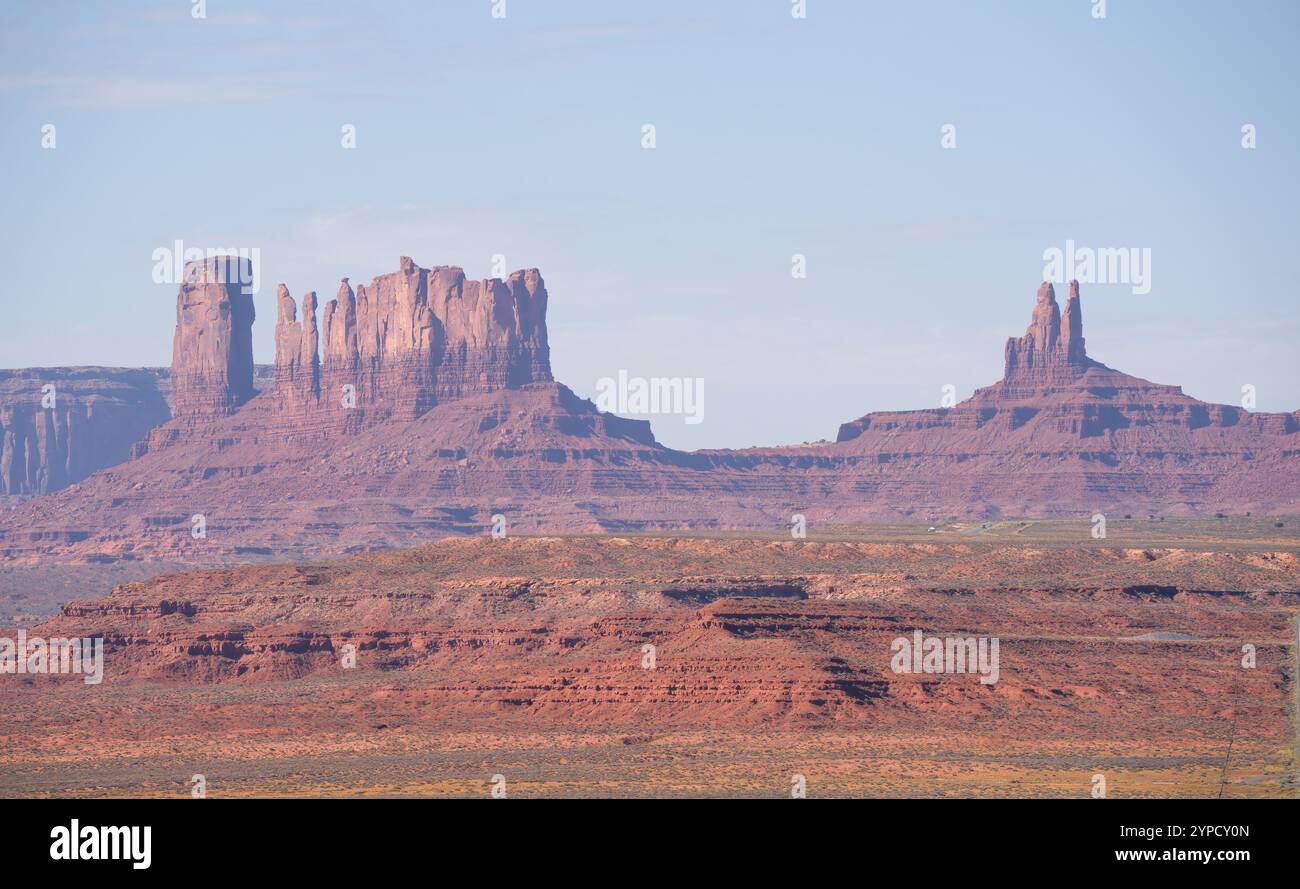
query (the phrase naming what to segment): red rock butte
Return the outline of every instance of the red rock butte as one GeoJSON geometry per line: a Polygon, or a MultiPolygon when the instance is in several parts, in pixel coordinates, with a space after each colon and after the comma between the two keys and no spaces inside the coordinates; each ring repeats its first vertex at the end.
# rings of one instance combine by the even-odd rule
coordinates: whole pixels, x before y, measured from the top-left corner
{"type": "MultiPolygon", "coordinates": [[[[343,278],[336,297],[325,306],[322,331],[317,325],[315,292],[304,295],[301,321],[292,296],[283,284],[278,287],[279,312],[276,329],[275,393],[279,408],[288,414],[340,413],[345,410],[344,386],[353,386],[359,417],[370,423],[382,418],[416,418],[440,402],[551,379],[545,320],[547,294],[540,274],[535,268],[516,272],[507,279],[468,281],[460,267],[419,268],[409,257],[401,257],[399,270],[354,289],[343,278]]],[[[185,362],[188,357],[177,352],[173,363],[185,362]]]]}
{"type": "MultiPolygon", "coordinates": [[[[318,326],[316,292],[303,295],[301,310],[283,283],[277,289],[276,352],[269,395],[250,407],[265,420],[297,432],[308,430],[352,431],[387,420],[417,418],[439,403],[526,384],[552,381],[545,323],[547,293],[537,269],[517,271],[508,278],[470,281],[459,267],[422,268],[403,256],[398,270],[353,289],[347,278],[342,280],[336,298],[326,304],[318,326]]],[[[179,296],[171,375],[174,382],[173,413],[185,422],[172,424],[154,436],[150,446],[165,446],[209,428],[205,421],[233,415],[253,398],[252,301],[236,284],[215,283],[213,274],[188,274],[179,296]]]]}
{"type": "MultiPolygon", "coordinates": [[[[354,288],[346,278],[318,320],[315,292],[296,302],[285,285],[278,287],[275,363],[255,368],[251,351],[252,301],[209,261],[180,287],[173,357],[170,419],[155,426],[127,462],[57,476],[67,487],[0,514],[0,565],[60,554],[75,560],[162,559],[209,563],[260,557],[318,557],[422,542],[448,534],[485,534],[493,514],[506,514],[512,534],[649,530],[784,529],[799,512],[813,525],[1132,513],[1296,512],[1300,504],[1300,412],[1271,414],[1197,401],[1174,386],[1155,384],[1111,369],[1086,354],[1079,287],[1073,284],[1063,313],[1049,282],[1039,288],[1026,334],[1006,342],[1004,378],[953,407],[871,413],[841,426],[836,441],[774,448],[680,452],[658,444],[647,422],[605,414],[552,378],[546,329],[547,290],[537,269],[517,271],[505,279],[469,280],[457,266],[421,267],[403,256],[396,271],[354,288]],[[189,518],[206,515],[208,537],[191,539],[189,518]]],[[[35,411],[5,408],[5,491],[13,495],[36,493],[30,468],[67,459],[31,430],[35,411]]]]}
{"type": "Polygon", "coordinates": [[[177,302],[177,317],[173,343],[172,384],[173,390],[172,413],[177,416],[229,415],[254,396],[253,375],[252,326],[256,317],[251,294],[244,293],[241,281],[251,280],[251,262],[240,258],[219,256],[186,264],[177,302]]]}

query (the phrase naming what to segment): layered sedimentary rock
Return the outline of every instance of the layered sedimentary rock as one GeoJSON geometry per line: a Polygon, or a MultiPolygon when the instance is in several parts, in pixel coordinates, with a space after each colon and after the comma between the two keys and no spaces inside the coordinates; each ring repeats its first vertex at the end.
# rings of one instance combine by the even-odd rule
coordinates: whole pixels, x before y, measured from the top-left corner
{"type": "Polygon", "coordinates": [[[1004,378],[952,408],[870,414],[840,427],[838,440],[846,450],[880,466],[871,495],[911,507],[898,513],[939,517],[953,516],[952,505],[980,503],[984,515],[1064,515],[1070,510],[1122,510],[1146,513],[1234,510],[1291,511],[1300,505],[1300,413],[1259,413],[1228,405],[1209,405],[1185,394],[1180,387],[1153,383],[1109,368],[1085,354],[1079,286],[1074,282],[1062,317],[1050,283],[1040,286],[1027,334],[1007,342],[1004,378]]]}
{"type": "Polygon", "coordinates": [[[244,282],[252,280],[251,262],[234,256],[220,256],[187,263],[177,300],[176,325],[173,342],[172,380],[174,389],[173,414],[184,417],[223,416],[232,414],[255,394],[253,382],[252,326],[256,317],[252,295],[245,292],[244,282]]]}
{"type": "MultiPolygon", "coordinates": [[[[873,640],[836,671],[834,651],[816,644],[803,651],[817,682],[856,678],[902,707],[920,703],[912,676],[891,671],[891,639],[914,628],[1002,632],[1009,666],[1001,676],[1011,686],[1025,679],[1029,660],[1015,655],[1061,639],[1052,629],[1090,628],[1118,641],[1160,629],[1229,639],[1254,638],[1287,644],[1289,606],[1300,581],[1300,560],[1294,551],[1193,552],[1177,548],[1058,547],[946,537],[941,542],[887,543],[595,537],[455,540],[307,566],[263,566],[179,574],[123,585],[108,596],[67,603],[44,629],[45,636],[105,636],[117,675],[250,682],[295,678],[313,670],[337,670],[337,653],[352,640],[372,669],[418,669],[441,654],[464,658],[481,649],[539,668],[565,651],[624,653],[630,678],[638,676],[642,643],[658,643],[668,666],[689,651],[704,662],[728,649],[760,654],[764,638],[794,646],[820,634],[827,643],[873,640]],[[1023,628],[1038,622],[1047,639],[1029,639],[1023,628]],[[1087,603],[1087,610],[1053,607],[1070,600],[1087,603]],[[1018,566],[1017,576],[1006,575],[1008,561],[1018,566]]],[[[718,671],[766,683],[763,705],[780,704],[782,680],[794,677],[752,661],[742,672],[723,658],[714,662],[718,671]]],[[[560,683],[547,703],[578,703],[573,694],[599,694],[599,688],[560,683]]],[[[675,669],[652,694],[671,709],[671,685],[687,677],[675,669]]],[[[999,692],[966,677],[953,679],[958,694],[999,692]]],[[[1238,669],[1238,658],[1228,657],[1223,670],[1238,669]]],[[[839,688],[851,705],[855,688],[839,688]]]]}
{"type": "Polygon", "coordinates": [[[1055,545],[1008,536],[996,543],[947,534],[913,543],[622,537],[466,539],[336,561],[171,574],[71,602],[30,636],[103,639],[102,683],[88,687],[81,676],[38,676],[7,684],[0,720],[2,795],[188,795],[195,762],[202,762],[211,795],[488,795],[493,773],[508,775],[511,795],[789,795],[791,774],[805,775],[810,795],[1087,796],[1099,770],[1115,795],[1293,796],[1294,609],[1300,574],[1294,541],[1282,550],[1205,552],[1155,546],[1055,545]],[[895,654],[919,632],[950,647],[970,639],[977,653],[917,670],[895,654]],[[91,696],[97,718],[68,720],[91,696]],[[1240,667],[1246,641],[1258,657],[1255,670],[1240,667]],[[998,643],[996,660],[978,655],[981,640],[998,643]]]}
{"type": "Polygon", "coordinates": [[[336,297],[323,308],[318,359],[314,292],[305,297],[300,321],[291,294],[281,284],[276,359],[278,397],[282,403],[299,412],[354,410],[369,423],[388,418],[413,419],[441,402],[552,379],[545,325],[547,291],[537,269],[517,271],[506,280],[467,280],[461,268],[448,266],[425,269],[403,256],[396,271],[353,289],[348,279],[342,280],[336,297]]]}
{"type": "Polygon", "coordinates": [[[167,399],[169,387],[166,370],[82,367],[0,370],[0,505],[25,496],[49,493],[85,478],[96,471],[128,459],[132,445],[170,417],[167,399]]]}
{"type": "Polygon", "coordinates": [[[274,371],[274,387],[282,409],[291,410],[299,407],[314,406],[319,403],[320,383],[319,336],[316,319],[316,293],[311,291],[303,297],[302,320],[297,318],[297,307],[286,286],[280,283],[277,294],[278,309],[274,371]]]}
{"type": "MultiPolygon", "coordinates": [[[[1148,438],[1154,443],[1163,436],[1161,428],[1182,436],[1204,428],[1232,430],[1231,435],[1257,433],[1263,446],[1271,435],[1291,435],[1300,430],[1296,414],[1255,413],[1230,405],[1209,405],[1184,394],[1181,387],[1153,383],[1112,369],[1086,355],[1078,282],[1072,282],[1066,310],[1061,314],[1051,283],[1044,282],[1039,289],[1029,326],[1022,337],[1007,340],[1004,373],[1001,381],[976,391],[970,399],[953,407],[918,411],[873,413],[839,427],[838,442],[858,441],[856,449],[881,440],[885,432],[896,446],[907,431],[933,435],[936,429],[953,430],[953,435],[941,436],[919,450],[942,450],[950,446],[975,446],[977,441],[957,433],[987,430],[992,435],[1020,432],[1022,447],[1032,445],[1025,437],[1051,448],[1069,447],[1071,442],[1099,438],[1112,434],[1132,437],[1135,448],[1139,439],[1148,438]]],[[[1113,438],[1097,443],[1112,448],[1124,442],[1113,438]]],[[[978,444],[983,449],[997,449],[992,439],[978,444]]]]}
{"type": "Polygon", "coordinates": [[[489,796],[503,774],[513,796],[789,796],[791,775],[803,776],[810,796],[1044,796],[1086,798],[1102,772],[1113,796],[1294,797],[1294,592],[1300,579],[1296,550],[1206,552],[1156,547],[1050,546],[1031,541],[851,542],[621,538],[458,540],[338,561],[173,574],[69,602],[53,620],[25,632],[40,639],[103,639],[102,682],[88,686],[81,675],[10,677],[0,715],[3,796],[189,796],[196,762],[202,763],[210,796],[489,796]],[[962,664],[948,654],[918,673],[895,655],[920,632],[949,652],[971,639],[977,654],[962,664]],[[998,641],[996,664],[979,658],[979,640],[998,641]],[[90,699],[96,701],[95,719],[67,719],[90,699]],[[1259,663],[1240,668],[1245,642],[1259,663]]]}
{"type": "Polygon", "coordinates": [[[1086,356],[1078,282],[1070,284],[1070,292],[1064,316],[1060,312],[1052,283],[1044,282],[1039,289],[1030,324],[1023,337],[1008,339],[1005,351],[1004,392],[1029,391],[1053,384],[1068,384],[1075,381],[1094,364],[1086,356]]]}
{"type": "Polygon", "coordinates": [[[646,422],[611,416],[551,379],[545,332],[546,291],[537,272],[517,272],[505,281],[469,282],[457,268],[424,269],[405,259],[398,271],[355,290],[344,281],[317,335],[313,295],[307,294],[301,318],[288,291],[279,293],[275,383],[228,415],[179,418],[156,429],[139,458],[55,495],[40,509],[20,509],[0,519],[0,560],[33,560],[58,551],[75,558],[167,559],[210,564],[254,557],[316,557],[413,543],[447,533],[482,533],[499,514],[519,533],[702,529],[788,529],[795,513],[815,526],[889,520],[934,522],[1005,516],[1040,517],[1300,511],[1300,413],[1259,413],[1200,402],[1179,389],[1125,375],[1086,355],[1078,287],[1061,313],[1051,286],[1040,288],[1026,335],[1008,343],[1005,378],[953,407],[869,414],[842,426],[836,442],[763,449],[678,452],[657,444],[646,422]],[[209,533],[197,544],[189,535],[189,518],[203,511],[209,533]],[[351,387],[354,406],[343,406],[344,386],[351,387]]]}

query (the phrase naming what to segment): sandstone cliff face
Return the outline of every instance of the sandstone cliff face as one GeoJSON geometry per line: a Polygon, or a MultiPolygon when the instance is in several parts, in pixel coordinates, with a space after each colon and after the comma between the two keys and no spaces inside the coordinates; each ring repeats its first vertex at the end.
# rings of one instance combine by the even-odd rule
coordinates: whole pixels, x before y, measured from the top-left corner
{"type": "Polygon", "coordinates": [[[277,325],[277,391],[280,402],[300,412],[355,410],[369,422],[388,417],[409,419],[420,416],[436,404],[473,395],[552,379],[545,325],[546,290],[537,269],[517,271],[506,280],[469,281],[459,267],[422,268],[403,256],[397,272],[381,276],[355,290],[345,278],[337,294],[324,308],[320,339],[324,353],[318,358],[314,292],[305,297],[300,321],[291,295],[280,286],[280,319],[277,325]],[[355,403],[345,403],[348,386],[355,403]]]}
{"type": "Polygon", "coordinates": [[[286,286],[282,283],[278,287],[278,313],[276,331],[276,351],[274,367],[274,387],[282,409],[291,410],[301,406],[318,404],[320,389],[320,364],[318,350],[319,335],[316,320],[316,293],[310,292],[303,297],[303,317],[300,322],[297,317],[297,307],[286,286]]]}
{"type": "Polygon", "coordinates": [[[251,263],[236,257],[214,257],[187,264],[177,300],[177,320],[173,343],[172,377],[174,390],[173,413],[178,416],[222,416],[231,414],[255,395],[253,383],[252,325],[255,319],[252,296],[243,292],[241,281],[252,280],[251,263]]]}
{"type": "Polygon", "coordinates": [[[1045,281],[1039,289],[1030,324],[1024,336],[1007,340],[1005,352],[1005,366],[1002,384],[1007,391],[1025,392],[1047,385],[1073,382],[1094,364],[1086,357],[1078,282],[1070,284],[1070,295],[1063,318],[1056,300],[1053,284],[1045,281]]]}
{"type": "Polygon", "coordinates": [[[318,326],[316,292],[303,295],[301,309],[284,283],[277,288],[276,353],[269,386],[255,392],[251,348],[252,304],[236,285],[222,284],[235,275],[211,259],[193,269],[179,295],[173,366],[176,422],[157,428],[135,451],[137,456],[189,442],[251,440],[261,432],[269,438],[260,447],[283,447],[288,442],[323,441],[339,435],[353,435],[384,422],[415,420],[441,404],[552,380],[546,329],[547,292],[537,269],[519,270],[506,279],[468,280],[459,266],[424,268],[401,256],[398,270],[353,289],[348,279],[341,281],[336,297],[325,304],[318,326]],[[237,436],[218,430],[223,419],[236,416],[237,436]]]}
{"type": "Polygon", "coordinates": [[[129,458],[132,445],[170,417],[166,396],[168,387],[166,371],[87,367],[0,370],[0,505],[31,495],[48,493],[83,479],[98,470],[121,462],[129,458]],[[46,399],[46,386],[52,386],[52,398],[46,399]]]}
{"type": "Polygon", "coordinates": [[[1060,312],[1051,283],[1044,282],[1038,292],[1030,324],[1024,336],[1007,340],[1006,361],[1003,380],[975,392],[970,399],[951,408],[870,414],[841,426],[837,440],[845,443],[872,432],[855,447],[861,448],[889,433],[891,448],[902,448],[906,433],[932,437],[937,429],[951,430],[954,435],[905,443],[920,453],[965,448],[969,454],[995,448],[994,437],[1016,432],[1025,451],[1070,447],[1071,440],[1113,437],[1104,443],[1111,448],[1129,438],[1136,449],[1141,438],[1157,439],[1167,434],[1184,435],[1208,428],[1265,436],[1300,432],[1295,415],[1255,413],[1230,405],[1209,405],[1184,394],[1180,387],[1154,383],[1119,372],[1086,356],[1078,282],[1072,282],[1065,313],[1060,312]]]}
{"type": "Polygon", "coordinates": [[[73,558],[165,559],[208,564],[263,557],[314,557],[409,544],[445,534],[484,533],[494,514],[509,515],[511,533],[585,533],[622,530],[787,529],[794,512],[815,523],[1020,517],[1075,517],[1106,513],[1293,512],[1300,508],[1300,413],[1270,414],[1199,402],[1178,389],[1122,374],[1086,356],[1077,287],[1062,314],[1050,287],[1041,288],[1026,335],[1010,341],[1006,377],[951,408],[869,414],[841,427],[838,442],[764,449],[677,452],[657,444],[647,423],[610,416],[551,380],[544,327],[546,292],[539,274],[520,271],[505,281],[468,282],[458,268],[423,269],[405,260],[399,270],[358,289],[344,281],[317,334],[314,295],[306,295],[301,318],[287,290],[280,293],[274,383],[228,416],[181,417],[156,429],[139,459],[0,518],[0,561],[42,560],[59,551],[73,558]],[[197,511],[208,516],[208,538],[191,540],[188,518],[197,511]],[[339,407],[341,386],[354,387],[356,408],[339,407]]]}

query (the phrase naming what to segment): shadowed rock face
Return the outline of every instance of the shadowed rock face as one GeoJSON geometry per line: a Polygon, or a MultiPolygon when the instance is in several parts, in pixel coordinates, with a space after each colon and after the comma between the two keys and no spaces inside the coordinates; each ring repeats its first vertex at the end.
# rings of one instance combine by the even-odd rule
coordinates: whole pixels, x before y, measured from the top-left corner
{"type": "Polygon", "coordinates": [[[255,317],[252,295],[243,292],[242,281],[252,281],[251,262],[235,257],[212,257],[204,260],[187,263],[177,302],[177,320],[173,343],[172,377],[174,390],[173,413],[178,416],[194,417],[230,415],[255,394],[253,383],[252,325],[255,317]]]}
{"type": "Polygon", "coordinates": [[[164,370],[83,367],[0,370],[0,504],[26,496],[48,493],[84,479],[94,472],[128,459],[132,446],[156,426],[169,420],[169,374],[164,370]]]}

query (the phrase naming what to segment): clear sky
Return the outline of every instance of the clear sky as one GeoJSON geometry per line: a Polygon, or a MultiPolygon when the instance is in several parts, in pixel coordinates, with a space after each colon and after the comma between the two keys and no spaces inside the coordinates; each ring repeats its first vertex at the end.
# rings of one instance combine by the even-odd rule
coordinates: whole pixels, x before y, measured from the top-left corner
{"type": "Polygon", "coordinates": [[[1105,19],[1093,18],[1093,0],[998,2],[806,0],[807,18],[792,18],[790,0],[655,2],[507,0],[505,18],[492,17],[493,0],[394,2],[206,2],[206,19],[192,18],[192,0],[11,0],[0,6],[0,257],[8,274],[0,304],[0,366],[169,364],[176,285],[153,283],[153,250],[168,245],[258,247],[261,257],[256,360],[272,361],[276,282],[332,298],[343,275],[357,283],[396,269],[399,255],[488,277],[494,253],[511,268],[539,266],[551,295],[549,323],[555,376],[586,397],[606,375],[703,377],[705,422],[652,417],[659,440],[677,447],[745,446],[833,438],[839,424],[872,410],[937,406],[944,383],[963,396],[999,378],[1005,337],[1023,333],[1050,246],[1150,248],[1151,291],[1137,296],[1128,285],[1083,285],[1085,332],[1093,358],[1208,400],[1237,403],[1243,383],[1256,385],[1259,410],[1300,409],[1300,319],[1290,269],[1300,237],[1299,4],[1291,1],[1108,0],[1105,19]],[[807,278],[791,277],[794,253],[807,256],[807,278]],[[341,147],[343,125],[356,126],[356,149],[341,147]],[[655,125],[656,148],[642,148],[642,125],[655,125]],[[1241,147],[1244,124],[1256,127],[1257,148],[1241,147]],[[55,124],[55,149],[42,148],[43,125],[55,124]],[[956,148],[940,145],[944,125],[955,126],[956,148]]]}

